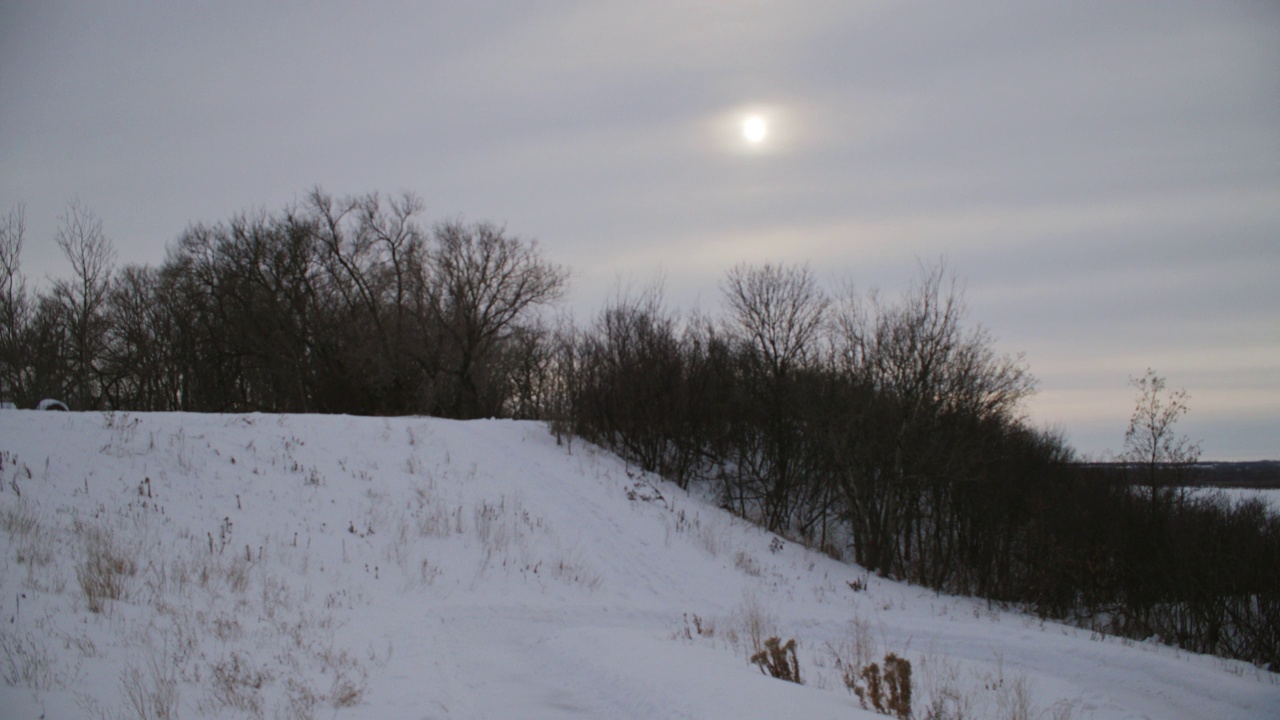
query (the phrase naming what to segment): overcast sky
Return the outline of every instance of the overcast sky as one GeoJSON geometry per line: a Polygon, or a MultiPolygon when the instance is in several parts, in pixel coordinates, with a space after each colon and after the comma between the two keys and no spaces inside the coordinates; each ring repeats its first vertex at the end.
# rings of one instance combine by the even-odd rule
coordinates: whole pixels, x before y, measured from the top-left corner
{"type": "Polygon", "coordinates": [[[25,202],[28,228],[23,270],[33,280],[67,272],[52,240],[60,212],[76,196],[100,217],[123,262],[160,264],[166,245],[193,221],[216,222],[253,208],[279,210],[318,184],[332,194],[415,191],[427,201],[429,217],[498,221],[574,270],[572,309],[583,320],[596,312],[619,282],[644,284],[662,276],[671,305],[716,311],[723,271],[740,262],[808,262],[823,280],[895,292],[912,279],[919,263],[945,258],[966,284],[971,322],[987,326],[1005,352],[1023,352],[1041,387],[1029,408],[1038,423],[1062,426],[1081,452],[1119,451],[1134,397],[1126,381],[1152,367],[1191,395],[1191,414],[1180,424],[1210,459],[1280,458],[1280,4],[1270,0],[1007,2],[404,2],[10,2],[0,3],[0,213],[25,202]],[[767,121],[767,136],[756,145],[742,137],[742,122],[753,113],[767,121]]]}

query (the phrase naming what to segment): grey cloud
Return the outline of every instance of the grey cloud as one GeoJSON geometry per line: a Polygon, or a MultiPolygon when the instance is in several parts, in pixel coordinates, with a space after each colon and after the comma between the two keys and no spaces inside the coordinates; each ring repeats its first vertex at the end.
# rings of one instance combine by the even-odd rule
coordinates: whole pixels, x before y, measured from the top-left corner
{"type": "Polygon", "coordinates": [[[1088,425],[1126,411],[1125,378],[1153,363],[1214,410],[1205,452],[1280,456],[1273,442],[1242,443],[1228,416],[1233,403],[1264,428],[1280,416],[1279,330],[1280,212],[1280,7],[1248,1],[1159,3],[885,2],[634,3],[249,3],[121,5],[78,1],[0,5],[0,202],[27,202],[30,239],[24,263],[36,275],[61,272],[51,235],[65,201],[77,194],[101,215],[124,261],[159,263],[165,245],[191,221],[215,221],[251,207],[279,208],[317,182],[333,193],[417,190],[434,215],[501,221],[576,270],[574,307],[585,316],[604,300],[619,274],[644,279],[661,272],[674,303],[714,307],[720,272],[741,260],[807,261],[830,279],[895,290],[909,280],[918,261],[944,257],[967,281],[973,320],[989,325],[1006,349],[1025,350],[1046,392],[1038,420],[1088,425]],[[746,153],[734,125],[748,109],[764,111],[774,124],[766,147],[746,153]],[[1262,400],[1239,400],[1243,382],[1262,400]]]}

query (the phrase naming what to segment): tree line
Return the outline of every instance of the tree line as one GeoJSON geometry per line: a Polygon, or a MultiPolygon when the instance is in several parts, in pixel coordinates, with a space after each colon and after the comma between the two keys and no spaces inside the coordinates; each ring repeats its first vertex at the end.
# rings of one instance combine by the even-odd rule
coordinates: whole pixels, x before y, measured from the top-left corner
{"type": "Polygon", "coordinates": [[[721,315],[677,314],[666,307],[659,287],[618,295],[585,324],[545,320],[567,287],[568,271],[543,259],[537,245],[490,223],[424,223],[418,198],[367,195],[337,200],[315,189],[297,206],[189,228],[172,244],[162,265],[113,268],[111,247],[92,212],[71,204],[55,239],[72,265],[72,277],[40,293],[26,293],[18,263],[24,227],[19,209],[0,226],[0,297],[5,336],[0,339],[0,389],[27,408],[40,397],[61,397],[76,409],[309,412],[547,419],[560,439],[595,442],[770,529],[876,572],[946,592],[974,595],[1101,630],[1280,667],[1280,519],[1259,502],[1239,504],[1179,490],[1196,450],[1171,431],[1186,402],[1152,372],[1134,383],[1140,394],[1126,442],[1131,462],[1105,467],[1080,464],[1060,434],[1032,426],[1022,407],[1036,383],[1022,358],[998,353],[990,333],[968,321],[962,290],[943,265],[922,267],[913,285],[899,297],[823,287],[807,267],[769,264],[733,266],[723,277],[721,315]]]}
{"type": "Polygon", "coordinates": [[[722,284],[725,316],[680,318],[666,309],[657,290],[616,299],[573,342],[570,420],[572,432],[612,449],[645,469],[714,494],[725,508],[802,542],[851,559],[869,571],[951,593],[974,595],[1104,631],[1280,667],[1280,517],[1258,500],[1238,504],[1185,490],[1199,448],[1172,431],[1175,420],[1186,412],[1185,392],[1166,392],[1164,380],[1151,371],[1133,382],[1138,395],[1120,463],[1105,467],[1080,463],[1061,435],[1031,426],[1021,406],[1036,384],[1021,358],[998,353],[988,332],[967,325],[963,294],[943,266],[923,267],[914,285],[896,300],[846,289],[832,297],[805,267],[740,265],[728,271],[722,284]]]}
{"type": "Polygon", "coordinates": [[[62,398],[74,409],[306,412],[370,414],[427,414],[461,418],[503,415],[533,416],[541,391],[533,364],[547,334],[536,311],[558,300],[566,288],[568,271],[543,259],[535,242],[523,240],[490,223],[443,222],[427,228],[420,220],[423,203],[411,194],[391,199],[375,194],[338,200],[316,189],[300,204],[277,213],[244,213],[226,222],[189,226],[170,247],[162,265],[114,267],[114,252],[96,215],[77,203],[70,204],[55,238],[72,265],[72,279],[56,281],[48,291],[29,295],[17,264],[25,231],[21,209],[9,213],[0,245],[0,300],[6,328],[0,351],[0,389],[25,408],[46,397],[62,398]]]}

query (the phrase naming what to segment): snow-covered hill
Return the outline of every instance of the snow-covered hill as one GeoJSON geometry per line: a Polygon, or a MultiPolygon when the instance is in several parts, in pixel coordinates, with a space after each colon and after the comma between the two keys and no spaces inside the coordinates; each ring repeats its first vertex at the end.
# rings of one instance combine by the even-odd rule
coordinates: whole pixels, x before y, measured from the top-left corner
{"type": "Polygon", "coordinates": [[[320,416],[115,415],[0,411],[0,675],[0,717],[508,718],[873,718],[843,681],[846,672],[895,654],[910,661],[915,717],[1136,718],[1280,718],[1280,683],[1252,666],[1114,639],[881,579],[774,537],[582,443],[561,447],[541,424],[320,416]],[[748,661],[755,644],[771,636],[795,640],[802,686],[768,677],[748,661]]]}

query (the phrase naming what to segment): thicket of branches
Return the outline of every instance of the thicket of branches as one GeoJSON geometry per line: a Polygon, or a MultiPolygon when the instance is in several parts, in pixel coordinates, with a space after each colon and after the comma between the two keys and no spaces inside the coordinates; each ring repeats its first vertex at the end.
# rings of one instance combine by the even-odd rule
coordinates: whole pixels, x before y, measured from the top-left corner
{"type": "Polygon", "coordinates": [[[62,398],[74,409],[317,412],[372,414],[428,414],[462,418],[502,415],[536,416],[547,391],[541,384],[549,341],[535,311],[558,300],[567,285],[567,271],[544,260],[535,243],[508,235],[503,228],[484,223],[443,222],[427,229],[421,222],[422,203],[412,195],[388,199],[375,194],[338,201],[316,189],[299,205],[274,214],[244,214],[224,223],[191,226],[175,241],[161,266],[128,266],[115,272],[111,247],[93,213],[74,203],[63,218],[57,241],[72,263],[73,279],[55,283],[51,292],[28,296],[17,265],[23,236],[22,211],[11,212],[5,227],[0,282],[6,331],[0,361],[0,389],[25,408],[46,397],[62,398]]]}
{"type": "Polygon", "coordinates": [[[1189,495],[1179,488],[1192,457],[1170,432],[1170,417],[1185,411],[1181,394],[1162,407],[1153,373],[1135,384],[1142,392],[1127,442],[1137,447],[1129,464],[1103,468],[1080,465],[1059,435],[1031,427],[1019,408],[1035,383],[1020,359],[999,354],[985,330],[965,327],[963,297],[942,267],[925,268],[914,286],[896,301],[847,291],[832,298],[805,268],[769,266],[732,268],[724,282],[726,317],[680,319],[665,309],[657,291],[619,298],[602,311],[576,342],[569,406],[574,431],[684,485],[713,490],[723,505],[768,527],[834,553],[851,552],[855,562],[877,573],[949,592],[976,595],[1128,637],[1156,638],[1188,648],[1280,667],[1280,519],[1257,502],[1237,506],[1221,498],[1189,495]]]}
{"type": "Polygon", "coordinates": [[[1196,448],[1170,434],[1173,421],[1186,411],[1184,394],[1163,397],[1164,381],[1151,373],[1134,383],[1141,395],[1126,442],[1128,466],[1081,466],[1060,436],[1031,426],[1020,408],[1036,384],[1020,358],[1000,354],[983,328],[966,325],[963,294],[943,267],[924,267],[914,285],[899,298],[824,289],[807,267],[734,266],[723,279],[724,314],[681,316],[665,308],[659,289],[616,297],[588,325],[550,328],[541,319],[566,290],[567,271],[544,260],[537,246],[488,223],[423,223],[417,198],[370,195],[338,200],[316,189],[299,206],[186,229],[159,266],[114,267],[114,253],[96,216],[76,202],[69,206],[56,239],[71,264],[72,276],[39,293],[28,292],[18,266],[26,227],[20,208],[0,221],[0,394],[26,408],[45,396],[64,399],[75,409],[313,412],[542,418],[559,432],[584,437],[682,485],[712,494],[731,511],[879,573],[948,592],[976,595],[1112,632],[1280,667],[1280,520],[1260,503],[1234,504],[1177,490],[1196,448]]]}

